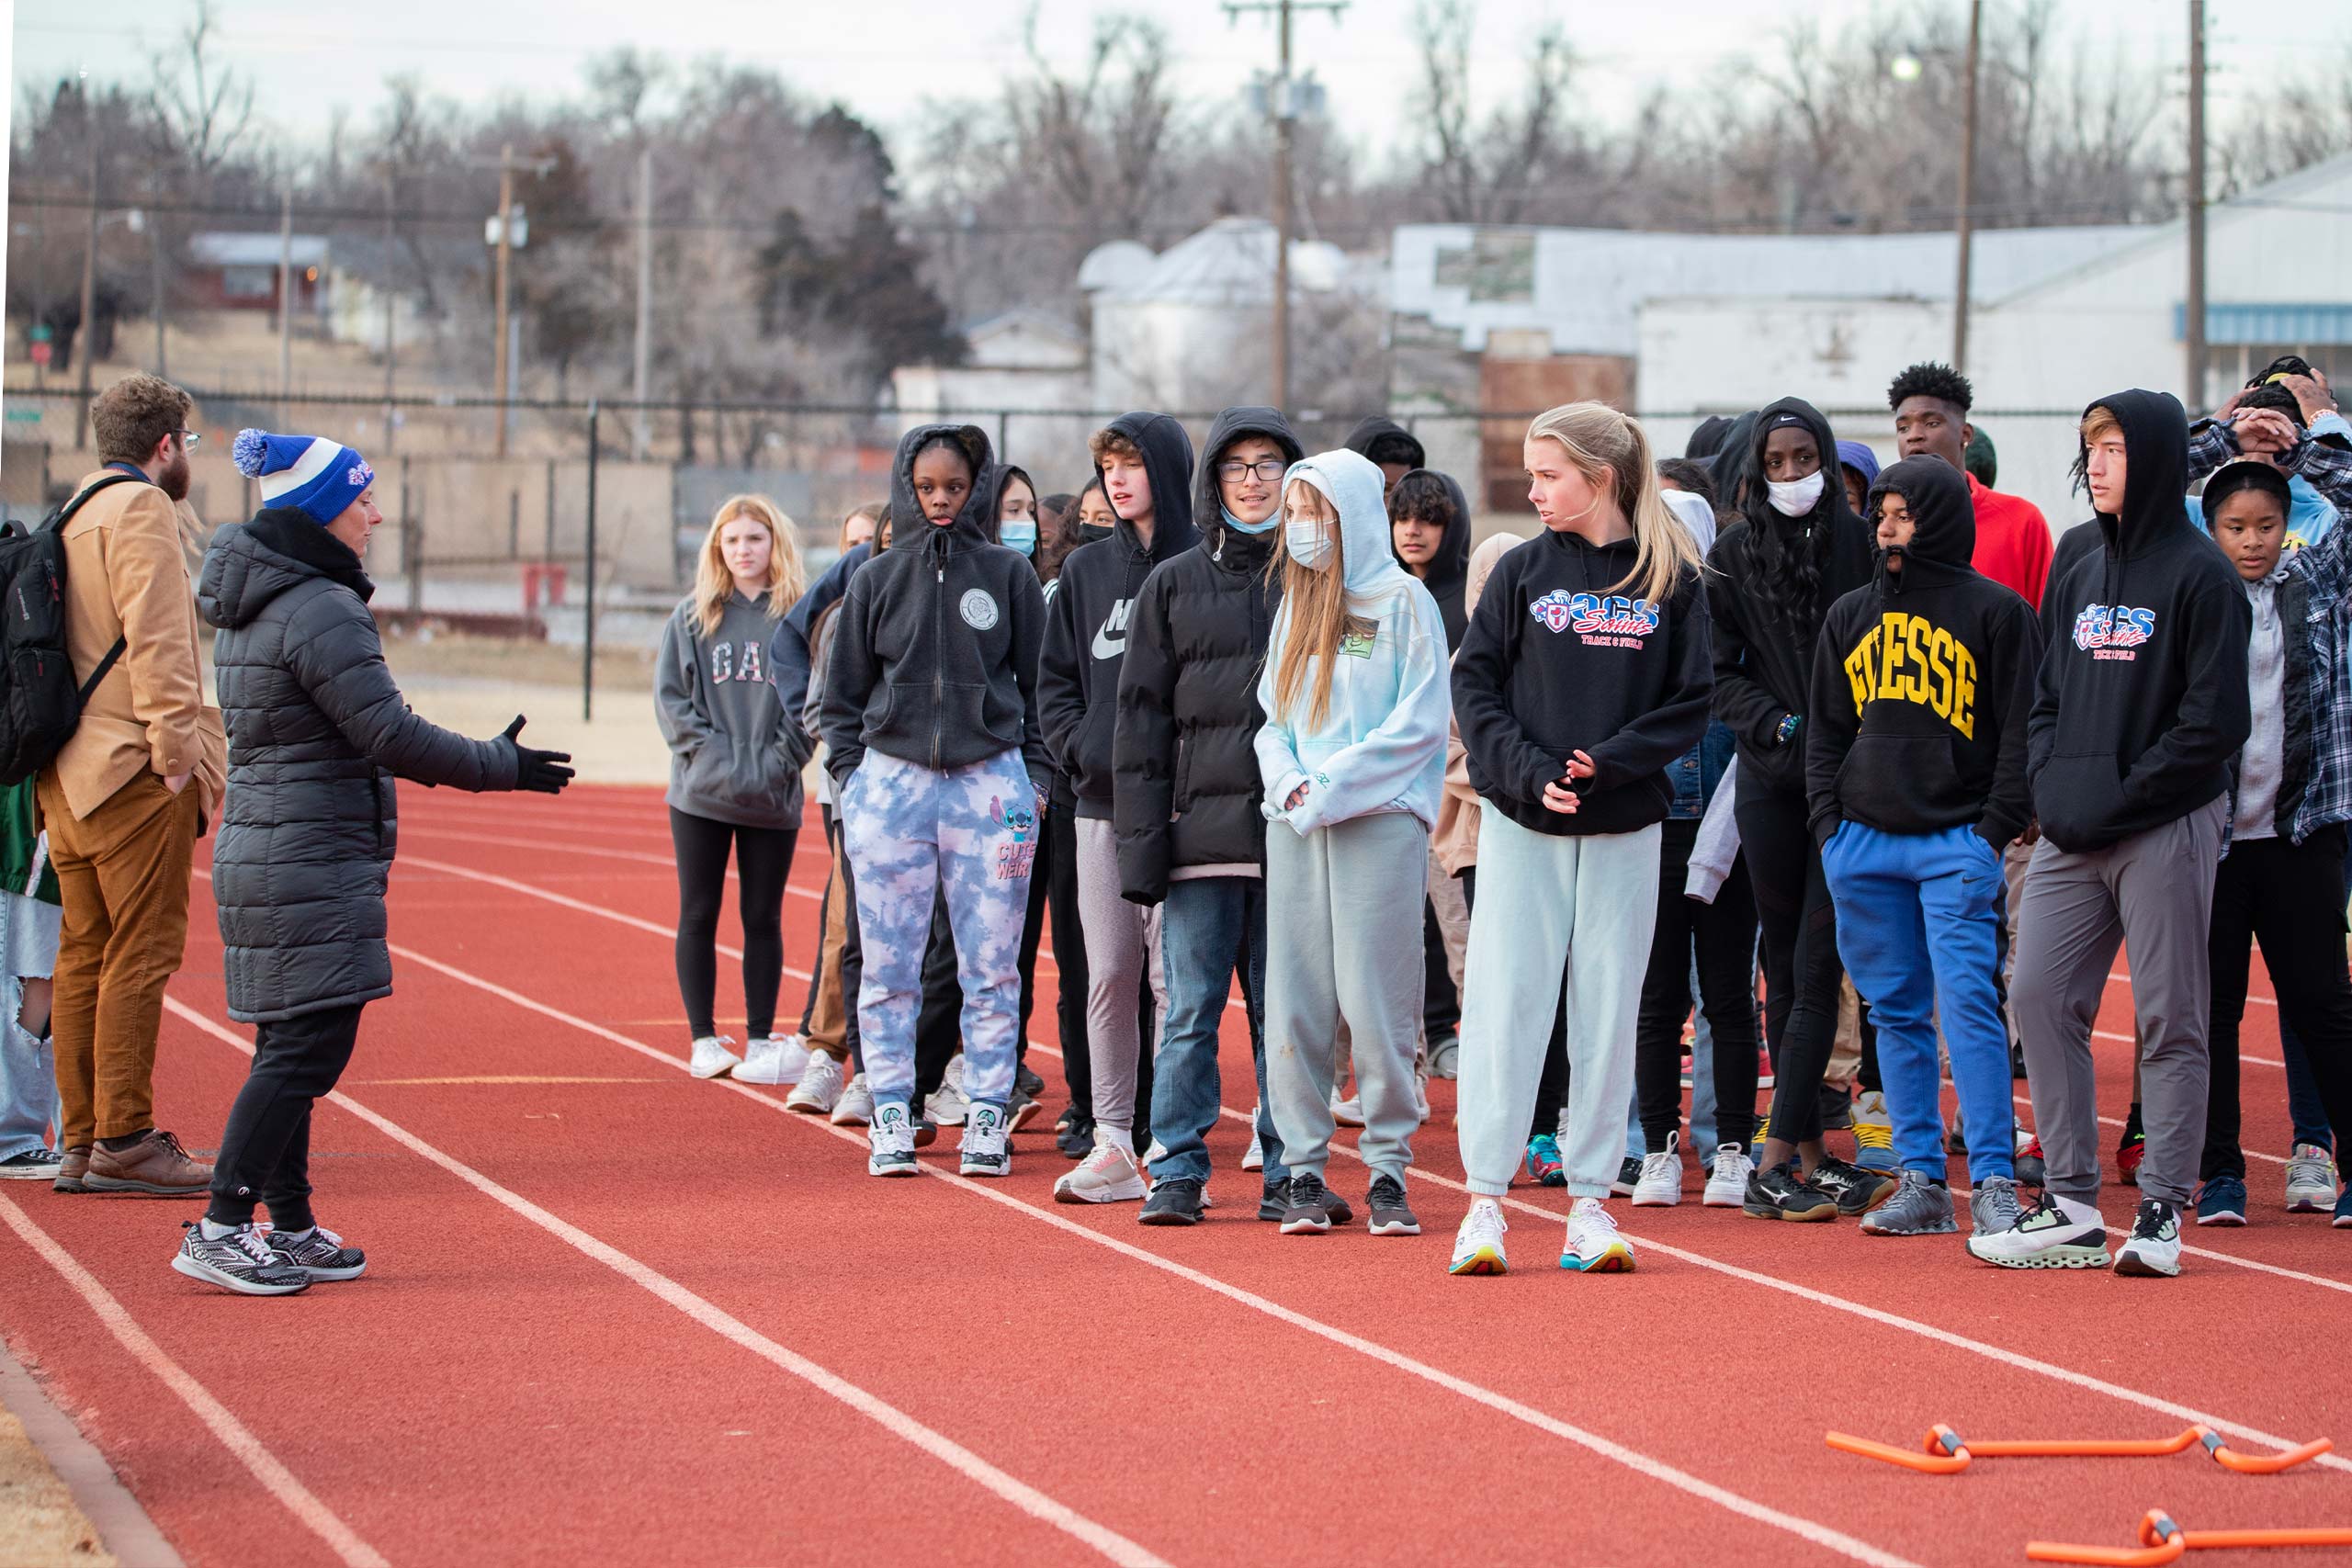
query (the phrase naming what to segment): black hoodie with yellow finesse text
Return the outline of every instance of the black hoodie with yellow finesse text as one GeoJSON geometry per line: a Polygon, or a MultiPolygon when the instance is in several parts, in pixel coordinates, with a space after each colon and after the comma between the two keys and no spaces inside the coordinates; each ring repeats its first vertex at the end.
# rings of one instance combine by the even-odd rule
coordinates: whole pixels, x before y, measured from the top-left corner
{"type": "Polygon", "coordinates": [[[1870,492],[1871,513],[1888,493],[1901,496],[1916,525],[1908,545],[1881,551],[1875,581],[1840,596],[1825,617],[1815,660],[1805,760],[1810,818],[1816,842],[1824,842],[1849,818],[1885,833],[1918,835],[1970,825],[1997,852],[2024,828],[2032,814],[2026,782],[2026,729],[2041,649],[2035,613],[2018,594],[1973,570],[1975,521],[1965,478],[1940,457],[1918,456],[1888,468],[1870,492]]]}
{"type": "Polygon", "coordinates": [[[2124,498],[2119,513],[2098,513],[2100,546],[2076,558],[2047,597],[2049,636],[2029,726],[2029,779],[2042,833],[2062,850],[2086,853],[2179,818],[2221,796],[2231,786],[2230,764],[2251,730],[2246,660],[2252,613],[2235,570],[2209,536],[2190,523],[2180,502],[2187,481],[2188,424],[2179,402],[2167,393],[2132,389],[2098,400],[2123,429],[2126,464],[2124,498]]]}

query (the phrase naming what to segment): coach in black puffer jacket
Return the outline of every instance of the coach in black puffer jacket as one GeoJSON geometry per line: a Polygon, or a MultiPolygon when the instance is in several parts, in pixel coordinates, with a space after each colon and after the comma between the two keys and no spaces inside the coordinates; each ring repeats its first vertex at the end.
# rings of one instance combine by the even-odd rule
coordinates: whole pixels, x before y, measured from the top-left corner
{"type": "Polygon", "coordinates": [[[1248,533],[1227,522],[1216,468],[1238,442],[1255,435],[1273,443],[1286,467],[1304,454],[1283,413],[1269,408],[1228,408],[1213,423],[1198,472],[1193,513],[1202,541],[1151,570],[1136,597],[1118,689],[1114,754],[1114,820],[1122,895],[1133,903],[1162,903],[1171,875],[1259,875],[1263,851],[1262,789],[1252,742],[1264,719],[1255,694],[1280,593],[1265,571],[1279,529],[1279,479],[1273,483],[1277,509],[1261,533],[1248,533]]]}
{"type": "Polygon", "coordinates": [[[367,603],[374,589],[357,555],[301,510],[277,507],[220,532],[204,558],[198,606],[219,632],[214,648],[218,689],[229,735],[229,791],[214,857],[213,887],[224,946],[229,1011],[238,1021],[266,1023],[365,1002],[391,993],[384,898],[396,841],[395,776],[475,791],[514,790],[530,757],[510,736],[476,741],[437,728],[411,712],[392,679],[367,603]]]}

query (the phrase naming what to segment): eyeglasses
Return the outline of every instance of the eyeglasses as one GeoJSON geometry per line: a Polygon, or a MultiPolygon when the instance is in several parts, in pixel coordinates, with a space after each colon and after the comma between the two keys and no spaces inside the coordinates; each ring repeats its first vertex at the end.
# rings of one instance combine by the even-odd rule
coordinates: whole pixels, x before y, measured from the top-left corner
{"type": "Polygon", "coordinates": [[[1270,458],[1252,463],[1235,460],[1220,461],[1216,470],[1221,480],[1227,482],[1239,482],[1251,476],[1272,482],[1280,479],[1289,465],[1284,459],[1270,458]]]}
{"type": "Polygon", "coordinates": [[[201,434],[183,429],[177,432],[184,449],[191,449],[198,446],[201,439],[201,434]]]}

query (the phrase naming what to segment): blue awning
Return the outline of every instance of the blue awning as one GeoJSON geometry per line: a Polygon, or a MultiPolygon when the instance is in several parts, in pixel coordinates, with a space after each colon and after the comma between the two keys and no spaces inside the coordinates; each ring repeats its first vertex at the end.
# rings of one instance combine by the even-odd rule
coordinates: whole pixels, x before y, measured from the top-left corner
{"type": "MultiPolygon", "coordinates": [[[[2206,340],[2209,345],[2352,344],[2352,303],[2228,304],[2209,302],[2206,310],[2206,340]]],[[[2186,304],[2177,303],[2173,311],[2175,341],[2186,341],[2186,304]]]]}

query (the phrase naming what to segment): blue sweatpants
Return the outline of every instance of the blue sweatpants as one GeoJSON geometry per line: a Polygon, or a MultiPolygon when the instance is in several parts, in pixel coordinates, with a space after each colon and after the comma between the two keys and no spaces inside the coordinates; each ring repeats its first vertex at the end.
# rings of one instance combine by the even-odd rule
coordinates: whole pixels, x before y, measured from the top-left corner
{"type": "Polygon", "coordinates": [[[853,874],[864,967],[856,1002],[862,1059],[876,1104],[910,1102],[913,1089],[915,1032],[934,901],[943,889],[957,956],[967,1092],[971,1100],[1003,1107],[1012,1089],[1018,1043],[1019,956],[1039,828],[1037,796],[1017,750],[944,773],[870,750],[841,789],[838,808],[853,874]]]}
{"type": "Polygon", "coordinates": [[[1943,1179],[1949,1167],[1941,1138],[1938,1024],[1939,1020],[1969,1143],[1971,1182],[1991,1176],[2013,1177],[2011,1077],[2007,1037],[1996,985],[2003,869],[1999,855],[1969,826],[1922,834],[1891,834],[1848,818],[1821,852],[1825,875],[1837,911],[1839,955],[1876,1022],[1880,1069],[1895,1151],[1904,1167],[1943,1179]]]}

